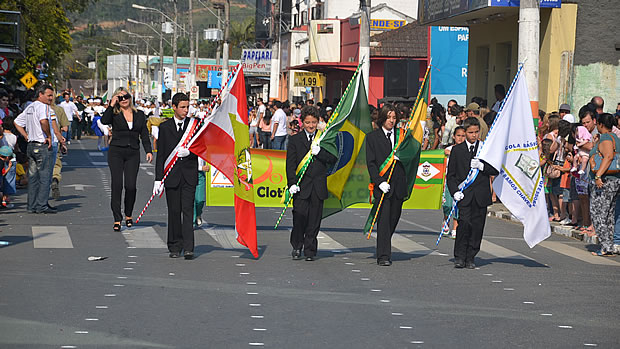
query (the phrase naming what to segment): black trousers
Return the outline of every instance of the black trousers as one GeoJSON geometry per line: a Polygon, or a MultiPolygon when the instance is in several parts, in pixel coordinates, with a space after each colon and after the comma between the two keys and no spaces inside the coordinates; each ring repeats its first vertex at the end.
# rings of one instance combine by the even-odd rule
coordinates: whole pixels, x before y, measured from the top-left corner
{"type": "Polygon", "coordinates": [[[181,179],[180,184],[175,188],[165,187],[166,194],[166,198],[168,209],[168,231],[167,244],[170,252],[181,252],[182,249],[186,252],[193,252],[194,248],[193,216],[194,212],[194,202],[196,186],[188,184],[184,179],[181,179]]]}
{"type": "Polygon", "coordinates": [[[476,255],[479,252],[487,213],[487,207],[481,207],[476,204],[475,199],[469,205],[461,207],[459,205],[459,215],[454,252],[455,261],[466,262],[473,262],[476,255]]]}
{"type": "Polygon", "coordinates": [[[136,182],[139,169],[140,159],[140,153],[139,149],[133,149],[126,147],[110,146],[108,154],[108,163],[111,174],[111,187],[112,191],[111,198],[111,208],[115,222],[120,222],[123,218],[121,208],[121,199],[123,186],[125,190],[124,206],[125,210],[125,216],[131,217],[135,202],[136,196],[136,182]]]}
{"type": "Polygon", "coordinates": [[[74,116],[74,118],[72,122],[71,129],[72,136],[70,137],[72,138],[80,140],[82,135],[82,126],[83,122],[82,121],[78,121],[77,117],[74,116]]]}
{"type": "Polygon", "coordinates": [[[303,250],[306,257],[316,256],[318,247],[317,237],[319,232],[322,216],[323,202],[313,190],[309,198],[305,199],[295,198],[293,204],[293,227],[291,231],[290,242],[294,250],[303,250]]]}
{"type": "MultiPolygon", "coordinates": [[[[402,211],[403,200],[396,198],[394,194],[393,196],[389,198],[385,197],[379,212],[379,216],[377,220],[377,243],[376,254],[377,260],[391,260],[391,239],[399,221],[402,211]]],[[[375,204],[378,204],[379,200],[375,198],[375,204]]]]}

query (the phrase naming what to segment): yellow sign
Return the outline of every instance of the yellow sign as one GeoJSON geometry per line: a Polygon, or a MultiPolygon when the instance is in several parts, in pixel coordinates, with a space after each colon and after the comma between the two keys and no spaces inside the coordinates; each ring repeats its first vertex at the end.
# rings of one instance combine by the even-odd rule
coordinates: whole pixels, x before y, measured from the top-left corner
{"type": "Polygon", "coordinates": [[[321,74],[314,72],[295,72],[294,77],[294,86],[299,87],[314,87],[321,86],[321,74]]]}
{"type": "Polygon", "coordinates": [[[38,82],[38,79],[30,72],[29,72],[25,74],[20,80],[24,85],[28,90],[38,82]]]}
{"type": "Polygon", "coordinates": [[[407,24],[405,20],[401,20],[379,19],[371,19],[370,22],[370,29],[373,30],[380,30],[385,31],[390,30],[397,29],[407,24]]]}

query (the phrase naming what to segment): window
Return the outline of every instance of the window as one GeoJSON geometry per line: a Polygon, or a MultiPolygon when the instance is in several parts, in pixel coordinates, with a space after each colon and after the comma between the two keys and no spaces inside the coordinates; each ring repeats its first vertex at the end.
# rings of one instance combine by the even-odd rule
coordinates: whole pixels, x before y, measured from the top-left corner
{"type": "Polygon", "coordinates": [[[299,25],[299,14],[297,13],[293,15],[293,27],[298,27],[299,25]]]}
{"type": "Polygon", "coordinates": [[[306,25],[308,22],[308,15],[307,10],[303,10],[301,16],[301,25],[306,25]]]}
{"type": "Polygon", "coordinates": [[[333,25],[332,23],[319,23],[321,24],[317,24],[317,33],[320,34],[333,34],[334,30],[333,25]]]}

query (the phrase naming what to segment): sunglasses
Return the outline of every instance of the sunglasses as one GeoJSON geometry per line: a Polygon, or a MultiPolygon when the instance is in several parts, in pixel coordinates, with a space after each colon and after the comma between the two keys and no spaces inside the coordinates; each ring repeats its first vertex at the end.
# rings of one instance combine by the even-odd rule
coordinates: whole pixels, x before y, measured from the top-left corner
{"type": "Polygon", "coordinates": [[[132,98],[131,95],[127,94],[122,94],[124,95],[120,95],[117,97],[119,101],[121,101],[128,100],[132,98]]]}

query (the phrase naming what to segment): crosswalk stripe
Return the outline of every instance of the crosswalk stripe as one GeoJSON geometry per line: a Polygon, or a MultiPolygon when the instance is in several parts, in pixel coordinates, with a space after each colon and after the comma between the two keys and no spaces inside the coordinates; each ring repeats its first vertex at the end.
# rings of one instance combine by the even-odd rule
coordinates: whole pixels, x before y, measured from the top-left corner
{"type": "Polygon", "coordinates": [[[318,241],[318,248],[321,250],[327,250],[343,252],[351,252],[351,250],[347,248],[333,239],[328,235],[321,231],[320,230],[317,237],[318,241]]]}
{"type": "MultiPolygon", "coordinates": [[[[397,249],[402,252],[413,255],[421,255],[423,256],[432,254],[435,255],[444,255],[412,240],[403,235],[398,233],[394,233],[392,237],[391,243],[392,247],[397,249]]],[[[371,236],[376,239],[377,235],[373,232],[371,236]]]]}
{"type": "Polygon", "coordinates": [[[162,240],[153,227],[136,227],[129,229],[125,230],[124,232],[129,234],[122,234],[125,239],[130,247],[141,248],[167,248],[167,244],[162,240]]]}
{"type": "Polygon", "coordinates": [[[91,161],[91,164],[94,166],[108,166],[108,162],[103,162],[91,161]]]}
{"type": "Polygon", "coordinates": [[[235,230],[231,228],[219,228],[211,227],[213,228],[201,229],[206,232],[218,243],[219,243],[222,248],[227,249],[244,249],[245,247],[239,243],[236,239],[237,234],[235,230]]]}
{"type": "Polygon", "coordinates": [[[67,227],[63,226],[31,226],[33,239],[34,248],[73,248],[73,246],[67,227]]]}
{"type": "Polygon", "coordinates": [[[531,258],[514,251],[493,243],[483,238],[481,245],[481,251],[494,256],[498,258],[511,259],[530,260],[534,260],[531,258]]]}
{"type": "Polygon", "coordinates": [[[564,255],[592,264],[603,265],[620,266],[620,263],[604,257],[593,256],[590,252],[564,244],[560,242],[554,241],[544,241],[538,244],[543,247],[564,255]]]}
{"type": "Polygon", "coordinates": [[[88,155],[91,156],[103,156],[105,155],[101,152],[88,152],[88,155]]]}

